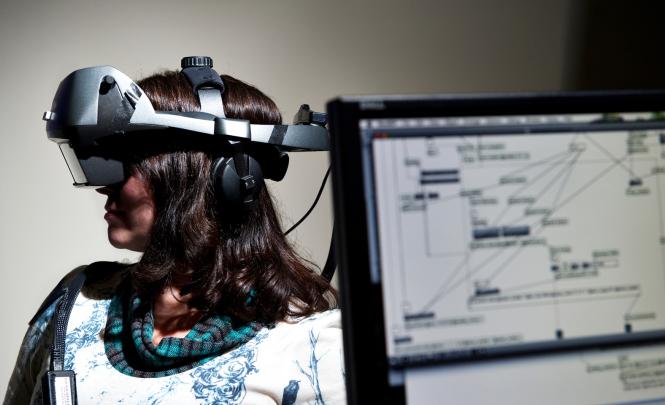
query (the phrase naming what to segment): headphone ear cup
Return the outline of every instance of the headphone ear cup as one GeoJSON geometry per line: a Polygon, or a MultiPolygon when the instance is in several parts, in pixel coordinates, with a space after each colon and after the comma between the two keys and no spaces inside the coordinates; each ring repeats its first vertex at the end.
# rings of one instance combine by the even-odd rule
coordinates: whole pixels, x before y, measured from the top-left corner
{"type": "Polygon", "coordinates": [[[246,154],[241,153],[231,157],[221,157],[216,159],[213,163],[211,174],[218,209],[222,212],[226,210],[236,211],[240,210],[246,212],[250,211],[258,204],[258,195],[264,185],[263,172],[261,166],[256,159],[246,154]]]}

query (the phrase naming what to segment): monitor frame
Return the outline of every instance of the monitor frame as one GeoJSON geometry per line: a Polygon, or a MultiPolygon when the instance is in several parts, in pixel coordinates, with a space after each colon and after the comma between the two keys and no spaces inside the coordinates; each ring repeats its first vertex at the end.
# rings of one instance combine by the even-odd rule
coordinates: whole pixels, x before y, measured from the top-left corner
{"type": "Polygon", "coordinates": [[[641,91],[525,93],[369,96],[342,97],[331,100],[327,105],[331,138],[331,154],[335,219],[335,241],[338,260],[344,346],[344,355],[348,402],[354,404],[374,403],[393,404],[405,404],[405,388],[388,384],[389,365],[387,361],[384,331],[383,302],[381,286],[371,283],[367,220],[367,208],[364,193],[360,120],[376,118],[409,118],[552,114],[581,114],[585,113],[665,111],[665,90],[641,91]]]}

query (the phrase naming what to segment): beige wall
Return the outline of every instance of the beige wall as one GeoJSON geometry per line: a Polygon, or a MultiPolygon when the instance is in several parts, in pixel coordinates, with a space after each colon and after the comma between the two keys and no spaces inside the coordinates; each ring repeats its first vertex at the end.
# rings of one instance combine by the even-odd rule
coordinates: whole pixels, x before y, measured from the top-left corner
{"type": "MultiPolygon", "coordinates": [[[[134,259],[134,255],[112,249],[106,241],[102,197],[91,191],[75,190],[58,150],[45,137],[42,113],[48,109],[59,81],[74,68],[110,63],[135,79],[159,69],[178,68],[181,55],[204,54],[214,57],[216,69],[253,83],[274,98],[288,121],[300,103],[306,102],[321,110],[328,99],[341,94],[533,90],[562,88],[564,81],[568,0],[463,0],[399,1],[392,0],[324,1],[320,0],[164,1],[31,0],[3,2],[0,11],[0,53],[2,60],[0,119],[0,174],[3,188],[0,203],[0,301],[3,330],[0,341],[0,391],[4,392],[26,324],[42,300],[63,274],[75,266],[97,260],[134,259]]],[[[271,187],[281,201],[285,225],[290,224],[310,207],[328,163],[324,152],[293,156],[291,170],[284,181],[271,187]]],[[[328,191],[312,215],[295,234],[294,241],[304,254],[320,264],[326,257],[331,229],[331,199],[328,191]]]]}

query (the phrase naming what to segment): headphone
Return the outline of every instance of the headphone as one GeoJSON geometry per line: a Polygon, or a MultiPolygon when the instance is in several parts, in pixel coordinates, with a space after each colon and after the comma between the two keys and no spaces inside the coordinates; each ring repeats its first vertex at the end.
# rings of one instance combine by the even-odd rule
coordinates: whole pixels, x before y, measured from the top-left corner
{"type": "MultiPolygon", "coordinates": [[[[248,146],[242,141],[230,142],[230,156],[219,156],[213,161],[210,174],[218,209],[222,212],[229,209],[234,211],[249,212],[256,208],[258,197],[264,186],[264,171],[261,164],[248,150],[248,146]]],[[[190,56],[181,59],[182,72],[191,85],[194,92],[198,96],[201,107],[201,112],[209,113],[221,118],[225,118],[222,95],[225,90],[225,86],[219,74],[212,69],[213,65],[212,58],[205,56],[190,56]]],[[[278,159],[282,159],[284,173],[288,165],[288,156],[284,153],[283,158],[275,148],[275,152],[278,153],[278,159]]]]}
{"type": "Polygon", "coordinates": [[[211,171],[211,181],[212,183],[218,208],[222,213],[225,209],[238,210],[244,212],[248,212],[252,210],[257,206],[259,193],[264,186],[264,182],[263,171],[260,163],[252,156],[242,151],[239,151],[230,157],[219,157],[214,160],[211,171]]]}

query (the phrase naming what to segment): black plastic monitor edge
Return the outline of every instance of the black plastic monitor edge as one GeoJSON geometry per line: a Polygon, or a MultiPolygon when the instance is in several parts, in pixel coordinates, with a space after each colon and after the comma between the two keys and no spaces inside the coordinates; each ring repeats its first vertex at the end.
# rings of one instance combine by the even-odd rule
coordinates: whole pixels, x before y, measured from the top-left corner
{"type": "Polygon", "coordinates": [[[649,91],[589,92],[436,95],[424,96],[376,96],[342,97],[331,100],[327,105],[331,143],[333,198],[335,209],[336,241],[339,272],[347,395],[349,404],[379,403],[392,404],[405,404],[404,388],[389,386],[382,306],[382,292],[380,287],[370,283],[365,202],[354,194],[363,192],[360,139],[358,121],[364,118],[506,115],[523,115],[534,114],[665,111],[665,90],[649,91]],[[427,101],[424,105],[413,101],[427,101]]]}
{"type": "Polygon", "coordinates": [[[395,111],[403,111],[405,117],[424,117],[478,115],[520,115],[546,113],[565,113],[650,111],[654,105],[665,105],[665,89],[657,90],[637,90],[615,91],[515,93],[473,93],[418,95],[398,95],[343,97],[332,100],[329,105],[338,102],[346,106],[345,114],[354,111],[357,118],[376,118],[395,117],[395,111]]]}
{"type": "MultiPolygon", "coordinates": [[[[335,216],[337,257],[339,269],[345,269],[339,273],[343,336],[345,344],[344,351],[347,398],[348,404],[365,404],[369,403],[402,404],[406,401],[403,388],[391,388],[388,383],[388,362],[385,356],[384,325],[383,316],[377,317],[382,307],[380,286],[371,285],[368,271],[362,270],[370,268],[369,258],[362,251],[367,252],[367,233],[363,225],[351,230],[348,224],[361,224],[365,219],[366,206],[351,195],[347,196],[344,185],[351,181],[360,182],[362,170],[359,156],[344,156],[346,152],[355,151],[360,152],[358,138],[340,135],[331,139],[331,150],[333,170],[333,193],[336,209],[335,216]],[[344,159],[337,159],[342,150],[344,159]],[[357,342],[353,346],[348,342],[357,342]],[[345,309],[353,308],[353,312],[345,309]]],[[[353,108],[341,102],[330,102],[327,110],[334,117],[329,123],[331,133],[345,134],[357,129],[348,126],[350,121],[342,122],[339,117],[356,114],[353,108]]]]}

